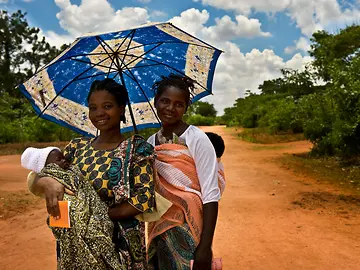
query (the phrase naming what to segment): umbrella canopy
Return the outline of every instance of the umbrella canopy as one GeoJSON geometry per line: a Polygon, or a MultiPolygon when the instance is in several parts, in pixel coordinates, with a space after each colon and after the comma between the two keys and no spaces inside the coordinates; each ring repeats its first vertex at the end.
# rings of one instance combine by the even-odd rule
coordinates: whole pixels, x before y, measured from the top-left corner
{"type": "Polygon", "coordinates": [[[121,126],[123,132],[131,131],[135,126],[139,129],[161,126],[153,107],[154,92],[152,86],[162,75],[166,76],[172,73],[188,76],[196,81],[193,102],[212,93],[212,84],[216,64],[221,51],[181,30],[170,23],[162,23],[160,24],[146,25],[138,28],[115,32],[92,35],[85,35],[75,40],[68,49],[63,52],[28,80],[18,87],[31,103],[37,114],[41,117],[71,129],[86,136],[92,136],[96,135],[96,129],[88,118],[87,95],[93,81],[111,77],[127,88],[129,95],[129,108],[126,112],[127,123],[121,126]]]}

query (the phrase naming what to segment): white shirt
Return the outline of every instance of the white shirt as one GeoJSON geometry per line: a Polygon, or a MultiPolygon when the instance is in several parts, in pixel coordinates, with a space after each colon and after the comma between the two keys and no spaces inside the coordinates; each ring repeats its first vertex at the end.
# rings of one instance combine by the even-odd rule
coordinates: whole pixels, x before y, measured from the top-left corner
{"type": "MultiPolygon", "coordinates": [[[[180,137],[184,140],[195,162],[198,177],[201,189],[201,197],[203,204],[213,202],[217,202],[221,199],[220,189],[218,185],[218,164],[215,151],[213,146],[211,142],[205,133],[197,127],[190,125],[186,130],[180,137]]],[[[156,134],[152,134],[147,141],[155,147],[155,140],[156,134]]]]}

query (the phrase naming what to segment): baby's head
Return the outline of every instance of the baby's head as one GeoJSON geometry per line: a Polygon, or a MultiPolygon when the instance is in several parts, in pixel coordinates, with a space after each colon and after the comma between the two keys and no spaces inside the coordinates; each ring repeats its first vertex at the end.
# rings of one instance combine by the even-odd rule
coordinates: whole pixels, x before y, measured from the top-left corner
{"type": "Polygon", "coordinates": [[[219,161],[222,156],[224,152],[225,148],[225,145],[223,140],[221,136],[215,133],[210,132],[206,132],[206,134],[210,140],[213,145],[214,149],[215,149],[216,155],[219,161]]]}
{"type": "Polygon", "coordinates": [[[38,148],[28,147],[23,153],[21,157],[21,164],[24,168],[29,169],[37,173],[38,173],[47,165],[53,163],[64,169],[68,169],[69,165],[60,149],[56,147],[48,147],[40,149],[38,148]]]}

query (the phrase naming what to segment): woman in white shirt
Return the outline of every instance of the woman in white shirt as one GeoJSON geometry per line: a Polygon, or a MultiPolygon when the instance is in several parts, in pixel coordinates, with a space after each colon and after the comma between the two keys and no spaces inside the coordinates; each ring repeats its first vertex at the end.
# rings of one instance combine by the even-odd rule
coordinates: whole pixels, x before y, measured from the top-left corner
{"type": "Polygon", "coordinates": [[[191,100],[191,93],[195,86],[191,79],[171,74],[167,77],[164,77],[153,85],[156,89],[155,104],[158,116],[162,123],[162,129],[147,140],[155,147],[157,158],[155,164],[159,177],[156,184],[157,191],[163,196],[172,202],[172,206],[160,220],[149,224],[149,263],[156,269],[190,269],[190,261],[194,260],[193,269],[211,269],[212,253],[212,242],[218,214],[218,202],[220,198],[220,189],[218,183],[218,166],[215,151],[209,139],[204,132],[194,126],[186,124],[183,120],[183,116],[186,112],[191,100]]]}

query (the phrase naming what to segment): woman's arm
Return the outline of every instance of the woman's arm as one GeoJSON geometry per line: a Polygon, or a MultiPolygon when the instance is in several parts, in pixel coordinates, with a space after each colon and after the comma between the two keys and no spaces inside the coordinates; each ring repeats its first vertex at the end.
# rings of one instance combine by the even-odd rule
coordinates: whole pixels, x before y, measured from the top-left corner
{"type": "Polygon", "coordinates": [[[108,212],[110,219],[114,221],[119,220],[126,219],[135,216],[143,212],[140,211],[128,202],[124,202],[122,203],[114,206],[110,208],[109,208],[108,212]]]}
{"type": "Polygon", "coordinates": [[[212,257],[212,246],[213,238],[217,220],[218,210],[218,202],[212,202],[203,205],[203,228],[200,242],[198,246],[194,255],[194,264],[193,269],[195,270],[200,269],[211,269],[212,257]]]}

